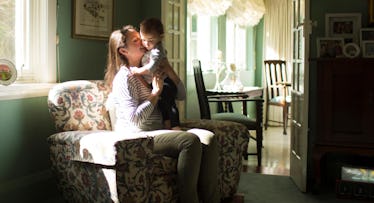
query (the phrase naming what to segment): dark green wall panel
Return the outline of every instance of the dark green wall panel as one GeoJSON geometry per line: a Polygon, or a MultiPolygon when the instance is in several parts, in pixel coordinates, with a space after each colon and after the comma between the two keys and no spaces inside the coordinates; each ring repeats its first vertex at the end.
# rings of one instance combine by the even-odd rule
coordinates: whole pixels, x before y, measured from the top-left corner
{"type": "MultiPolygon", "coordinates": [[[[59,72],[58,77],[59,81],[64,81],[82,79],[103,79],[106,64],[107,46],[107,40],[77,39],[72,37],[72,1],[68,0],[58,0],[58,20],[57,31],[59,36],[58,57],[59,72]]],[[[142,7],[142,1],[135,1],[127,0],[125,1],[115,0],[114,19],[114,26],[113,30],[119,28],[124,25],[131,24],[137,27],[141,20],[146,16],[152,15],[157,17],[160,16],[160,11],[156,8],[160,8],[161,1],[153,1],[147,0],[146,6],[142,7]]]]}
{"type": "MultiPolygon", "coordinates": [[[[5,197],[14,194],[12,202],[18,202],[20,191],[25,190],[32,190],[34,195],[43,194],[47,197],[50,194],[45,194],[43,187],[35,188],[34,185],[45,185],[45,181],[51,181],[51,176],[49,172],[50,166],[48,145],[46,140],[48,136],[55,132],[54,127],[49,115],[47,105],[47,97],[38,97],[36,98],[23,99],[0,101],[0,115],[1,119],[0,126],[1,131],[0,136],[0,199],[4,200],[5,197]]],[[[46,187],[53,189],[56,185],[46,185],[46,187]]]]}

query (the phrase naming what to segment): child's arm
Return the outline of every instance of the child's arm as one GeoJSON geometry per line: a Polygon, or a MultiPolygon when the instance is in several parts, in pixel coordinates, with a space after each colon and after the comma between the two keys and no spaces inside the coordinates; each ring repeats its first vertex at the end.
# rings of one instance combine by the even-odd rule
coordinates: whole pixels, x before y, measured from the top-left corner
{"type": "Polygon", "coordinates": [[[148,63],[144,64],[143,65],[144,68],[149,70],[151,72],[149,73],[154,73],[158,68],[160,66],[161,62],[166,56],[166,52],[162,46],[163,45],[158,45],[155,47],[146,54],[150,57],[149,58],[148,63]]]}
{"type": "Polygon", "coordinates": [[[130,67],[130,70],[132,74],[137,75],[147,75],[151,73],[150,70],[143,66],[144,67],[130,67]]]}
{"type": "Polygon", "coordinates": [[[161,71],[165,73],[165,75],[167,75],[173,82],[176,86],[178,85],[180,81],[181,81],[179,77],[172,67],[166,57],[165,59],[163,59],[160,65],[160,67],[161,71]]]}

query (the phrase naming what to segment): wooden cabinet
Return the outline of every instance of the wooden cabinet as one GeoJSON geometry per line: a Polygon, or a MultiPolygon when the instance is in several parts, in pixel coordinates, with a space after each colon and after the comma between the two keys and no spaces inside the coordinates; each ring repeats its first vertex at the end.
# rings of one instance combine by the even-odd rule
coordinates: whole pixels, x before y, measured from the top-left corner
{"type": "Polygon", "coordinates": [[[357,154],[365,156],[374,156],[374,59],[362,58],[353,59],[341,58],[335,59],[317,59],[317,131],[312,151],[313,155],[314,173],[317,183],[320,184],[320,161],[323,155],[330,152],[357,154]]]}

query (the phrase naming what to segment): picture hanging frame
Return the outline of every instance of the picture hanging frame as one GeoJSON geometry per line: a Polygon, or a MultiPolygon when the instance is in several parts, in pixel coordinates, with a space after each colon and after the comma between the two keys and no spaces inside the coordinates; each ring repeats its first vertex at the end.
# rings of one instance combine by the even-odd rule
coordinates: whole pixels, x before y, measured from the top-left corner
{"type": "Polygon", "coordinates": [[[113,29],[113,16],[114,4],[113,0],[73,0],[73,25],[72,34],[73,38],[91,39],[104,40],[108,40],[109,37],[113,29]]]}
{"type": "Polygon", "coordinates": [[[359,34],[361,27],[361,13],[328,13],[324,16],[326,17],[325,22],[325,32],[326,37],[339,37],[343,38],[345,43],[359,43],[359,34]]]}
{"type": "Polygon", "coordinates": [[[333,37],[320,37],[322,38],[317,38],[317,57],[324,58],[337,58],[344,57],[343,51],[344,45],[344,40],[343,38],[333,37]]]}
{"type": "Polygon", "coordinates": [[[362,44],[362,51],[363,49],[362,57],[367,58],[374,58],[374,40],[370,41],[363,41],[362,44]]]}

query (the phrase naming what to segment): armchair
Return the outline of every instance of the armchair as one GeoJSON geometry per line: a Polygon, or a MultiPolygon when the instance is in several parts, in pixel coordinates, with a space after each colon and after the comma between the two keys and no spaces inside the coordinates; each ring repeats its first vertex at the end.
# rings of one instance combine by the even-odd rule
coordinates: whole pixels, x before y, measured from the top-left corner
{"type": "MultiPolygon", "coordinates": [[[[93,81],[81,80],[60,83],[50,90],[48,97],[48,108],[55,125],[57,132],[47,138],[50,146],[50,157],[52,164],[52,169],[57,179],[58,186],[65,200],[69,202],[178,202],[178,189],[176,185],[176,159],[153,153],[153,138],[140,134],[122,135],[112,131],[110,117],[104,106],[109,92],[103,81],[93,81]]],[[[209,130],[216,134],[219,142],[219,171],[218,182],[223,199],[232,197],[237,191],[242,166],[241,155],[247,148],[249,136],[245,126],[234,122],[202,120],[183,121],[181,127],[185,129],[200,128],[209,130]]],[[[179,133],[189,133],[187,132],[175,132],[179,133]]]]}

